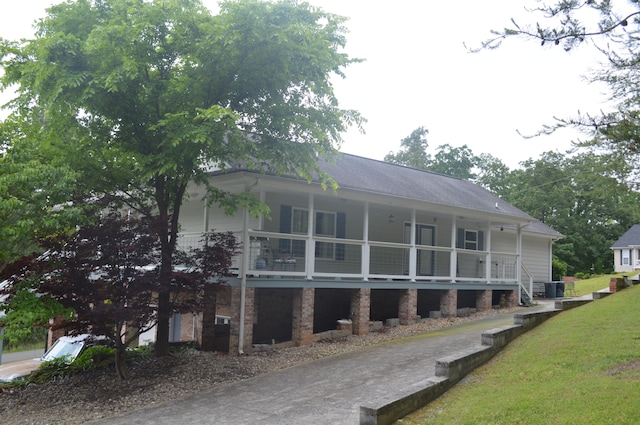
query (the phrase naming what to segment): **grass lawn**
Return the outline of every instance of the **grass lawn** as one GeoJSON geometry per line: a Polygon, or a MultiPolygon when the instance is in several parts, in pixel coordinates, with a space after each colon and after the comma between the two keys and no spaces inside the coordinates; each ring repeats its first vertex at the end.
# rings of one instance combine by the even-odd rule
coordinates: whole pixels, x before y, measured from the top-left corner
{"type": "MultiPolygon", "coordinates": [[[[423,409],[397,422],[402,425],[433,424],[506,424],[616,424],[640,424],[640,284],[605,298],[559,314],[511,343],[491,361],[476,370],[450,391],[423,409]]],[[[608,287],[610,276],[577,282],[576,289],[582,295],[608,287]]]]}
{"type": "Polygon", "coordinates": [[[610,279],[612,277],[621,277],[623,274],[618,274],[614,275],[605,275],[585,280],[577,281],[575,286],[576,296],[581,296],[593,293],[598,291],[609,287],[610,279]]]}
{"type": "Polygon", "coordinates": [[[45,343],[43,342],[41,343],[35,343],[27,345],[23,345],[14,347],[7,347],[7,345],[4,345],[3,353],[9,353],[34,350],[40,349],[44,349],[45,347],[45,343]]]}

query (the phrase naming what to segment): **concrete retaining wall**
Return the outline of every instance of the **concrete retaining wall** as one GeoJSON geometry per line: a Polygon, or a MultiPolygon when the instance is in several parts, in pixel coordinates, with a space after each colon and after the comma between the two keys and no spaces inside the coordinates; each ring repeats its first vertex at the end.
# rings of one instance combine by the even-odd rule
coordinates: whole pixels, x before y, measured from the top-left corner
{"type": "Polygon", "coordinates": [[[360,425],[389,425],[401,418],[423,407],[447,391],[469,373],[489,360],[511,341],[541,323],[563,311],[580,306],[593,300],[568,300],[556,301],[554,310],[518,314],[514,314],[514,325],[505,326],[489,330],[483,333],[481,337],[481,345],[465,350],[437,360],[435,376],[413,386],[411,392],[398,396],[392,400],[378,405],[360,406],[360,425]]]}

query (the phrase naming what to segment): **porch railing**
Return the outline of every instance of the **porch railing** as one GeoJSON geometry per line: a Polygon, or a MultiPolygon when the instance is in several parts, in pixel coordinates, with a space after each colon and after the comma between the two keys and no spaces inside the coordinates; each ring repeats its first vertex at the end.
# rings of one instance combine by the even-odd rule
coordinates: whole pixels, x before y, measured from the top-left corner
{"type": "MultiPolygon", "coordinates": [[[[249,255],[247,274],[252,276],[293,277],[312,279],[316,278],[375,279],[450,282],[456,280],[512,284],[517,282],[517,255],[512,253],[493,252],[466,250],[455,250],[449,247],[418,245],[413,250],[411,244],[318,237],[309,239],[307,235],[287,234],[249,230],[249,246],[243,250],[249,255]],[[456,262],[455,275],[452,276],[451,261],[456,262]]],[[[182,247],[197,246],[200,242],[201,234],[185,233],[178,238],[178,245],[182,247]]],[[[236,272],[240,273],[242,256],[238,256],[232,267],[236,272]]],[[[242,241],[242,235],[239,231],[236,235],[242,241]]]]}

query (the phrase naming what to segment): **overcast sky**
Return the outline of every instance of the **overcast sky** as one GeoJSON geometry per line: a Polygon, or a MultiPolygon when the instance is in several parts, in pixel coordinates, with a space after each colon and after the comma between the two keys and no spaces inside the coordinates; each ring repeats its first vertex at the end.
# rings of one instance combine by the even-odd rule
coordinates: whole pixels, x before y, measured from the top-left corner
{"type": "MultiPolygon", "coordinates": [[[[389,151],[397,152],[401,140],[422,125],[429,130],[428,141],[433,154],[436,147],[445,144],[456,146],[468,145],[475,154],[490,153],[514,169],[523,161],[550,150],[564,152],[578,135],[570,131],[524,140],[516,131],[531,135],[554,118],[574,115],[579,110],[597,112],[606,98],[603,87],[586,84],[582,78],[600,59],[592,49],[579,49],[568,54],[560,48],[541,48],[539,43],[509,39],[499,50],[470,54],[463,45],[477,46],[490,35],[488,31],[509,26],[512,17],[523,23],[533,18],[524,10],[525,0],[470,0],[448,1],[396,0],[392,2],[365,0],[308,0],[326,11],[349,17],[346,53],[366,61],[346,68],[346,79],[335,79],[334,85],[342,107],[359,110],[367,120],[364,136],[354,130],[345,134],[341,151],[381,160],[389,151]]],[[[59,2],[50,0],[23,0],[18,2],[3,1],[0,7],[0,37],[13,40],[32,36],[34,20],[45,15],[45,7],[59,2]]],[[[204,4],[213,8],[218,1],[204,0],[204,4]]]]}

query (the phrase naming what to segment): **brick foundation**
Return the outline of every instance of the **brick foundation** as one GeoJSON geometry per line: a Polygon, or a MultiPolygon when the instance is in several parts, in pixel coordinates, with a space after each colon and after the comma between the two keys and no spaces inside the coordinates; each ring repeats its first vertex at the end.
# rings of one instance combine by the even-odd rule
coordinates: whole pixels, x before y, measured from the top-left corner
{"type": "Polygon", "coordinates": [[[405,289],[407,290],[402,290],[399,301],[399,323],[402,325],[410,325],[416,323],[417,311],[417,289],[405,289]]]}
{"type": "Polygon", "coordinates": [[[364,335],[369,333],[370,308],[371,298],[371,288],[364,288],[362,289],[356,289],[352,290],[350,311],[351,309],[352,330],[355,335],[364,335]]]}
{"type": "Polygon", "coordinates": [[[302,288],[295,289],[293,301],[292,324],[292,338],[296,346],[307,345],[313,343],[313,324],[314,312],[315,288],[302,288]]]}
{"type": "MultiPolygon", "coordinates": [[[[238,350],[239,343],[241,291],[241,287],[231,287],[231,318],[230,327],[229,350],[229,355],[239,355],[238,350]]],[[[254,314],[255,296],[255,288],[246,288],[245,301],[245,314],[244,331],[243,352],[249,354],[252,352],[254,314]]]]}
{"type": "Polygon", "coordinates": [[[440,302],[440,311],[442,317],[457,317],[457,290],[452,289],[446,291],[441,295],[440,302]]]}
{"type": "Polygon", "coordinates": [[[478,290],[476,296],[476,311],[480,312],[481,311],[490,311],[492,308],[492,302],[493,290],[478,290]]]}
{"type": "Polygon", "coordinates": [[[506,298],[506,307],[509,308],[513,307],[517,307],[519,303],[518,296],[518,290],[513,290],[511,291],[507,291],[506,298]]]}

